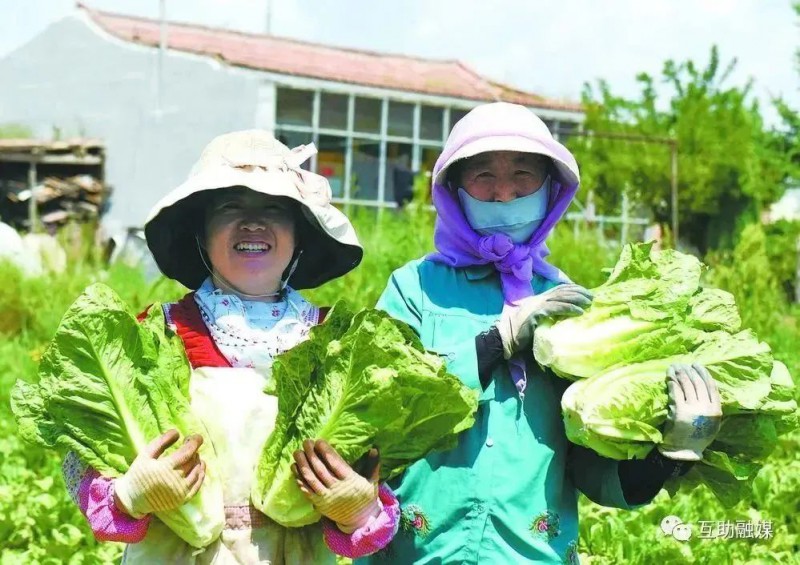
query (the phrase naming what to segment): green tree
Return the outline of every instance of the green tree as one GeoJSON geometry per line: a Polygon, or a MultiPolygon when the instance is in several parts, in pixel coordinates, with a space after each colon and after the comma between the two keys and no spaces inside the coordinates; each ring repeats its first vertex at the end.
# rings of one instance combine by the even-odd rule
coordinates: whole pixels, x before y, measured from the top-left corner
{"type": "MultiPolygon", "coordinates": [[[[795,110],[781,98],[777,98],[774,103],[783,123],[781,129],[783,136],[783,148],[786,152],[788,156],[797,167],[800,168],[800,111],[795,110]]],[[[796,65],[796,69],[800,79],[800,47],[795,51],[796,65]]],[[[794,10],[800,19],[800,2],[795,2],[793,5],[794,10]]],[[[800,27],[800,20],[797,25],[800,27]]],[[[800,89],[800,80],[798,86],[800,89]]]]}
{"type": "MultiPolygon", "coordinates": [[[[680,62],[667,61],[658,80],[644,72],[636,77],[642,92],[635,98],[616,96],[605,81],[585,86],[583,100],[586,110],[585,128],[590,131],[677,139],[679,160],[678,206],[682,238],[703,252],[710,247],[730,246],[739,227],[756,219],[765,205],[777,199],[784,191],[791,167],[785,151],[786,136],[765,126],[757,101],[752,100],[749,83],[743,87],[730,87],[725,84],[737,64],[735,59],[722,66],[717,48],[712,47],[707,65],[700,68],[691,61],[680,62]],[[665,85],[670,97],[662,96],[656,88],[665,85]]],[[[668,225],[671,212],[670,148],[666,145],[636,143],[598,137],[575,137],[572,145],[582,165],[585,190],[593,189],[601,211],[616,212],[619,208],[623,191],[635,202],[647,208],[658,222],[668,225]]]]}

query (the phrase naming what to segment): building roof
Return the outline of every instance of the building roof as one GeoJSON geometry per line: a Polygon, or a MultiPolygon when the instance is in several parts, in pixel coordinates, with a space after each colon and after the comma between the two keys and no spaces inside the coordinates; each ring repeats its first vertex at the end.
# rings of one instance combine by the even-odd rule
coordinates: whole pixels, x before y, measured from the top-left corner
{"type": "Polygon", "coordinates": [[[0,139],[0,162],[25,163],[37,162],[42,164],[65,165],[77,165],[98,166],[103,165],[104,161],[105,146],[103,142],[95,139],[73,138],[66,140],[51,141],[25,138],[18,138],[14,139],[0,139]]]}
{"type": "MultiPolygon", "coordinates": [[[[328,46],[269,35],[247,33],[188,24],[168,22],[167,45],[169,49],[212,57],[230,65],[271,72],[366,86],[483,101],[507,101],[535,107],[581,112],[581,106],[575,102],[561,101],[518,90],[483,77],[459,61],[427,59],[328,46]]],[[[122,40],[146,46],[157,47],[159,43],[160,24],[158,20],[119,15],[95,10],[79,3],[78,7],[86,12],[92,21],[106,32],[122,40]]]]}
{"type": "Polygon", "coordinates": [[[9,138],[7,139],[0,139],[0,153],[12,152],[16,153],[21,152],[38,152],[42,153],[53,152],[87,152],[92,150],[103,149],[104,145],[101,140],[88,138],[72,138],[64,140],[42,140],[30,138],[9,138]]]}

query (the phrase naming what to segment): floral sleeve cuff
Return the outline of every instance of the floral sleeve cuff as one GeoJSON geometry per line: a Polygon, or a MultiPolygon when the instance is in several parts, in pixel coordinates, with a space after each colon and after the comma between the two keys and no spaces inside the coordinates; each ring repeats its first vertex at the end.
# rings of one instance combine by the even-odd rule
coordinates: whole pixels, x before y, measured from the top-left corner
{"type": "Polygon", "coordinates": [[[137,519],[126,514],[115,505],[114,498],[114,480],[101,476],[94,469],[83,479],[79,492],[79,507],[86,517],[97,540],[102,541],[111,541],[127,543],[138,543],[145,537],[150,521],[150,516],[137,519]]]}
{"type": "Polygon", "coordinates": [[[371,517],[366,524],[351,534],[347,534],[339,530],[332,521],[323,518],[323,527],[326,545],[335,553],[346,558],[354,559],[369,555],[383,549],[394,537],[398,529],[400,513],[399,502],[389,487],[382,483],[379,489],[379,501],[382,507],[381,513],[375,517],[371,517]]]}

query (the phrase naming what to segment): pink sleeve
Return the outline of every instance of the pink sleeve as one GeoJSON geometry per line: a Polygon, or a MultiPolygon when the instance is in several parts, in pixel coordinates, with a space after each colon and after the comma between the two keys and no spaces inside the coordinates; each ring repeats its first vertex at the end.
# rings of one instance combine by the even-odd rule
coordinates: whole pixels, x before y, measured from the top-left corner
{"type": "Polygon", "coordinates": [[[89,523],[97,541],[111,541],[127,543],[139,543],[145,536],[149,525],[150,517],[146,516],[140,519],[133,518],[116,507],[114,500],[114,481],[99,474],[95,469],[82,463],[74,453],[69,452],[63,464],[63,472],[68,491],[89,523]]]}
{"type": "Polygon", "coordinates": [[[391,542],[398,530],[400,514],[399,502],[389,487],[382,483],[379,489],[379,500],[383,509],[379,515],[370,519],[368,523],[351,534],[346,534],[339,530],[333,522],[327,519],[323,519],[323,528],[326,545],[335,553],[346,558],[354,559],[369,555],[382,549],[391,542]]]}

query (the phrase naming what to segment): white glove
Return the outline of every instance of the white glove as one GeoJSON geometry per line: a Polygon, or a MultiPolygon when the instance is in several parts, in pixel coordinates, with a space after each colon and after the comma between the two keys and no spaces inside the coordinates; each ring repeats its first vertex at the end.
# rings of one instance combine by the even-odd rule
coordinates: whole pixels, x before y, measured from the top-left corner
{"type": "Polygon", "coordinates": [[[685,461],[698,461],[702,459],[703,451],[712,443],[720,428],[722,414],[720,396],[715,382],[703,365],[695,363],[691,366],[680,364],[671,365],[668,370],[669,414],[664,428],[662,443],[658,445],[659,451],[667,458],[685,461]]]}
{"type": "Polygon", "coordinates": [[[114,481],[115,501],[122,511],[137,519],[154,512],[171,510],[180,506],[194,496],[202,485],[205,474],[205,464],[201,461],[197,452],[203,441],[202,435],[189,436],[182,447],[166,457],[159,458],[167,448],[176,442],[179,437],[177,430],[170,430],[152,441],[135,459],[126,473],[114,481]]]}
{"type": "Polygon", "coordinates": [[[588,290],[576,284],[561,284],[541,294],[522,299],[516,306],[504,308],[503,312],[497,326],[503,345],[505,359],[507,360],[520,351],[532,348],[533,332],[543,319],[555,316],[575,316],[583,314],[585,309],[591,304],[592,296],[588,290]]]}
{"type": "Polygon", "coordinates": [[[380,515],[381,509],[378,497],[378,480],[380,469],[378,452],[374,448],[369,452],[365,462],[367,469],[362,469],[367,478],[355,472],[325,440],[304,440],[303,450],[297,450],[294,454],[295,464],[292,468],[301,491],[307,496],[317,510],[324,516],[335,522],[338,528],[345,533],[350,533],[367,524],[370,518],[380,515]]]}

